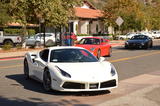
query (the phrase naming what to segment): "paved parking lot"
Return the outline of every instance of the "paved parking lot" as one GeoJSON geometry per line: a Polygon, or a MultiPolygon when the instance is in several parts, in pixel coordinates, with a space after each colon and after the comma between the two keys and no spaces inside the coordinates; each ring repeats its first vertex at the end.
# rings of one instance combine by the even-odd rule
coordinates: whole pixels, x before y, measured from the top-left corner
{"type": "Polygon", "coordinates": [[[45,92],[43,89],[42,84],[36,81],[32,80],[25,80],[23,73],[23,59],[14,60],[10,60],[0,61],[0,106],[11,106],[9,105],[16,106],[56,106],[91,106],[93,105],[106,106],[159,106],[160,104],[160,65],[159,66],[160,61],[160,44],[159,40],[154,42],[154,47],[150,49],[146,50],[141,49],[137,50],[135,49],[127,50],[122,47],[124,46],[114,47],[112,57],[106,57],[106,61],[107,60],[114,64],[117,69],[119,76],[119,87],[110,91],[96,92],[86,92],[74,93],[50,92],[45,92]]]}

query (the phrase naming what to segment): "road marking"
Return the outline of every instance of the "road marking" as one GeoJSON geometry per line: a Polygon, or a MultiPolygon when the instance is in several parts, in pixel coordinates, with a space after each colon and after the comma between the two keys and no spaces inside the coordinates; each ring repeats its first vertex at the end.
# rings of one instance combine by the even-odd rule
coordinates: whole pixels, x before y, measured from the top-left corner
{"type": "Polygon", "coordinates": [[[160,52],[152,52],[154,53],[149,53],[141,55],[130,57],[126,58],[122,58],[114,60],[110,60],[110,62],[115,63],[113,62],[117,62],[129,60],[142,57],[148,56],[156,54],[160,54],[160,52]]]}
{"type": "MultiPolygon", "coordinates": [[[[113,62],[111,63],[123,61],[130,60],[137,58],[148,56],[156,54],[160,54],[160,50],[159,52],[148,53],[146,54],[135,56],[126,58],[122,58],[114,60],[110,60],[109,62],[113,62]]],[[[18,65],[14,65],[8,66],[0,67],[0,69],[5,69],[18,67],[22,67],[24,65],[20,64],[16,64],[18,65]]]]}
{"type": "Polygon", "coordinates": [[[18,65],[14,65],[8,66],[0,67],[0,69],[6,69],[11,68],[22,67],[24,65],[20,64],[16,64],[18,65]]]}

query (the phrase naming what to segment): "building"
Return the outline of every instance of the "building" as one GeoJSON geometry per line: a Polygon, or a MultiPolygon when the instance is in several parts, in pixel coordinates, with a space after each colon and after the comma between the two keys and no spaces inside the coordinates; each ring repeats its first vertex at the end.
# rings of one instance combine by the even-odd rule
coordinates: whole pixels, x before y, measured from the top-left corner
{"type": "Polygon", "coordinates": [[[80,7],[76,7],[74,8],[76,17],[76,19],[69,20],[69,32],[74,32],[76,34],[93,34],[101,32],[104,32],[104,26],[101,20],[101,19],[103,15],[101,11],[95,8],[92,4],[85,0],[83,1],[83,5],[80,7]]]}
{"type": "MultiPolygon", "coordinates": [[[[76,7],[74,8],[75,12],[75,18],[71,18],[68,23],[69,27],[68,28],[64,28],[63,32],[72,32],[76,34],[96,34],[100,32],[104,32],[104,26],[101,20],[101,19],[103,15],[101,11],[97,9],[90,3],[86,0],[83,0],[83,2],[82,6],[76,7]]],[[[18,28],[18,29],[22,28],[22,25],[18,23],[10,23],[9,25],[8,23],[8,28],[18,28]]],[[[36,30],[36,32],[39,32],[40,30],[39,25],[36,25],[30,24],[26,27],[28,28],[32,28],[36,30]]],[[[55,32],[55,29],[51,27],[46,27],[46,32],[55,32]]]]}

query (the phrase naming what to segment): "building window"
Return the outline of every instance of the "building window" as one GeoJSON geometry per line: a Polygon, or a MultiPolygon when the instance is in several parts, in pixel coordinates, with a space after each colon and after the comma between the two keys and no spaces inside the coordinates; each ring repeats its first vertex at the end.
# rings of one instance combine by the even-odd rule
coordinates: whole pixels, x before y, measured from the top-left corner
{"type": "Polygon", "coordinates": [[[96,26],[96,31],[98,34],[99,28],[98,23],[96,26]]]}

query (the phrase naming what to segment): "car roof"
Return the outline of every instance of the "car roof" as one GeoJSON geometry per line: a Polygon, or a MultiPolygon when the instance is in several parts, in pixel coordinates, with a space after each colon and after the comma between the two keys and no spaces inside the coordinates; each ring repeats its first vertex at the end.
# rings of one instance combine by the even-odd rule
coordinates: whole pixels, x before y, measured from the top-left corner
{"type": "Polygon", "coordinates": [[[85,49],[81,47],[71,46],[56,46],[54,47],[49,47],[48,49],[52,50],[59,49],[85,49]]]}

